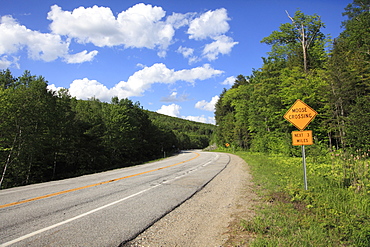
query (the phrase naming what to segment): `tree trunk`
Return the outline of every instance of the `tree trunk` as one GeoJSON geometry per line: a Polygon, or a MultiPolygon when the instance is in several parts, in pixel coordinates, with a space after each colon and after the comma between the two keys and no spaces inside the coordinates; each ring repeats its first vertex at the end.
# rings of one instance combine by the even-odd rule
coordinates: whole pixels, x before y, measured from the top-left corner
{"type": "Polygon", "coordinates": [[[14,144],[8,155],[4,168],[0,182],[0,190],[2,185],[2,184],[5,177],[6,171],[8,166],[11,162],[10,161],[12,153],[14,146],[14,144]]]}
{"type": "Polygon", "coordinates": [[[307,46],[305,36],[305,30],[303,25],[302,23],[300,34],[301,32],[302,37],[301,41],[303,53],[303,57],[304,61],[303,60],[304,66],[304,70],[306,74],[307,72],[307,46]]]}
{"type": "MultiPolygon", "coordinates": [[[[0,190],[2,185],[2,184],[4,180],[6,173],[6,171],[8,167],[11,162],[11,158],[15,145],[15,144],[17,140],[18,133],[17,132],[14,138],[12,146],[8,155],[7,158],[4,168],[1,179],[0,180],[0,190]]],[[[20,132],[22,131],[20,130],[19,130],[20,132]]]]}
{"type": "Polygon", "coordinates": [[[29,182],[29,180],[31,172],[32,165],[33,159],[33,157],[32,154],[29,160],[29,164],[26,178],[25,183],[26,184],[30,183],[29,182]]]}
{"type": "Polygon", "coordinates": [[[56,173],[57,159],[57,152],[54,152],[54,156],[53,167],[53,171],[52,180],[56,179],[55,178],[56,173]]]}

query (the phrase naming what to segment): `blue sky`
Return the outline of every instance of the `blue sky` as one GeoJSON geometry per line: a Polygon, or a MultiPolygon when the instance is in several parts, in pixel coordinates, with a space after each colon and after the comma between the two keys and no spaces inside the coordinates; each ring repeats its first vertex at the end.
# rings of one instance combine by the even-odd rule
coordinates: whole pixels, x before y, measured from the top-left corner
{"type": "Polygon", "coordinates": [[[83,99],[94,97],[107,102],[114,96],[140,102],[144,109],[191,120],[209,123],[214,123],[214,105],[224,88],[229,89],[238,75],[251,75],[252,70],[262,67],[262,59],[271,48],[259,42],[284,23],[290,22],[285,10],[292,16],[298,9],[308,15],[318,14],[327,27],[321,31],[335,39],[342,30],[341,23],[345,18],[342,13],[351,0],[284,0],[160,0],[144,1],[122,0],[76,0],[72,1],[60,0],[0,0],[0,69],[10,68],[14,76],[21,76],[26,69],[34,75],[41,75],[48,81],[50,89],[67,88],[72,96],[83,99]]]}

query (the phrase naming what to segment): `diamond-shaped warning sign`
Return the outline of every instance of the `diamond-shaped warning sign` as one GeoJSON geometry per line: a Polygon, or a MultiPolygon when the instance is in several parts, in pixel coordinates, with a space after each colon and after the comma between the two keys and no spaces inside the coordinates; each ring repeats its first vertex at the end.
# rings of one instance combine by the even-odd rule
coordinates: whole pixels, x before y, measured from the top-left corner
{"type": "Polygon", "coordinates": [[[286,113],[283,117],[290,122],[300,130],[304,130],[313,119],[314,119],[317,114],[317,112],[309,106],[302,101],[298,99],[296,101],[286,113]]]}

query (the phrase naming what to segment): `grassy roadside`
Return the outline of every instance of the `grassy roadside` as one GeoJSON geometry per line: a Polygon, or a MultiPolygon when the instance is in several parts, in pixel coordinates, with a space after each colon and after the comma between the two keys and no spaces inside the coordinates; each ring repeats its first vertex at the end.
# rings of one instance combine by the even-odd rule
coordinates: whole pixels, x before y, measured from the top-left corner
{"type": "MultiPolygon", "coordinates": [[[[256,216],[252,219],[241,219],[240,223],[243,231],[247,231],[249,235],[253,235],[256,239],[248,246],[370,246],[370,202],[369,161],[367,153],[353,157],[347,157],[343,154],[338,153],[325,157],[307,157],[308,191],[304,190],[303,182],[302,159],[293,157],[285,157],[277,155],[270,155],[238,151],[234,153],[242,158],[248,163],[252,173],[256,191],[263,200],[256,210],[256,216]]],[[[235,247],[241,243],[233,243],[235,247]]]]}

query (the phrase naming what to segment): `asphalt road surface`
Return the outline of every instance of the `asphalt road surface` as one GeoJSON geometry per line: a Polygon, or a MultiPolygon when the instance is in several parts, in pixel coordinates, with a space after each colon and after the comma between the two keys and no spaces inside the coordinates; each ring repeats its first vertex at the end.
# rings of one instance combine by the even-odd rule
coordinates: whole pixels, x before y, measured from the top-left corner
{"type": "Polygon", "coordinates": [[[229,155],[220,153],[196,151],[183,151],[178,155],[159,161],[147,164],[69,179],[8,189],[0,190],[0,246],[117,246],[130,240],[146,229],[159,219],[196,193],[225,168],[229,161],[229,155]]]}

